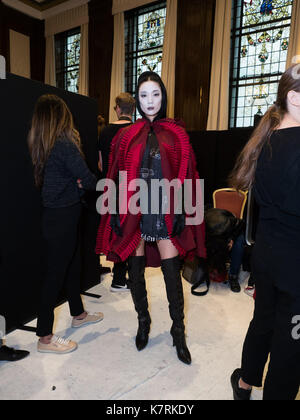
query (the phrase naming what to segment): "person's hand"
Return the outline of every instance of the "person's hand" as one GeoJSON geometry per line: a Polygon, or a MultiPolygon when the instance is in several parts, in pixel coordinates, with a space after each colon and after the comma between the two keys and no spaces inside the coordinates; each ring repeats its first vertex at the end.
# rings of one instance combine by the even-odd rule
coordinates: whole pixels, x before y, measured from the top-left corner
{"type": "Polygon", "coordinates": [[[110,225],[112,229],[116,234],[118,236],[122,237],[123,235],[123,234],[120,223],[120,218],[119,214],[112,214],[111,217],[110,221],[110,225]]]}
{"type": "Polygon", "coordinates": [[[178,236],[181,234],[185,227],[185,214],[175,214],[174,217],[173,228],[171,236],[173,237],[178,236]]]}

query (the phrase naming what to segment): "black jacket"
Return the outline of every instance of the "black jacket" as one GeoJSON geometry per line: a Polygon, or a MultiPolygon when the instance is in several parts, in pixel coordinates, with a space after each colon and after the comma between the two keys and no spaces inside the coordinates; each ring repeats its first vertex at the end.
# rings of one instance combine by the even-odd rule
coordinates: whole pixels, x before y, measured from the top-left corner
{"type": "Polygon", "coordinates": [[[97,181],[96,177],[91,173],[85,161],[81,155],[77,147],[69,140],[65,138],[59,138],[56,142],[45,165],[44,177],[44,181],[42,189],[42,198],[44,207],[53,208],[58,208],[70,206],[78,203],[84,194],[84,190],[95,190],[97,181]],[[79,189],[77,182],[80,178],[83,189],[79,189]]]}
{"type": "Polygon", "coordinates": [[[270,144],[265,146],[258,160],[254,186],[254,195],[259,207],[259,221],[257,231],[257,235],[267,235],[272,237],[273,242],[278,240],[281,245],[288,244],[292,244],[300,248],[300,126],[291,128],[278,130],[273,133],[270,140],[270,144]]]}

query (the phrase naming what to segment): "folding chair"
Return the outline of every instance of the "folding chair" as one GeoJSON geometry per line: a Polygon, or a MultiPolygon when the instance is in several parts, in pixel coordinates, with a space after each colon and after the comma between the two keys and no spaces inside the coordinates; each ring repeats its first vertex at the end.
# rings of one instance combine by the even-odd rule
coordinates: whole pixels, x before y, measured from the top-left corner
{"type": "Polygon", "coordinates": [[[240,191],[242,190],[237,191],[236,189],[230,188],[221,188],[223,189],[218,189],[213,192],[213,204],[214,208],[222,209],[229,211],[234,214],[236,218],[243,219],[245,207],[247,201],[248,191],[240,191]]]}

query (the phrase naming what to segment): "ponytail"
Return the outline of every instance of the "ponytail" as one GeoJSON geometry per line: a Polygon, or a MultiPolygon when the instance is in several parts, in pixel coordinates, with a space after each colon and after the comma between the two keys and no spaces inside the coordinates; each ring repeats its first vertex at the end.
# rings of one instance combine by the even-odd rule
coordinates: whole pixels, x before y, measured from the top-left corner
{"type": "Polygon", "coordinates": [[[254,181],[258,158],[263,148],[270,140],[272,134],[280,124],[283,116],[280,105],[277,103],[271,106],[262,118],[257,128],[256,128],[249,141],[244,148],[238,158],[234,168],[228,180],[230,186],[239,190],[249,190],[252,186],[254,181]]]}

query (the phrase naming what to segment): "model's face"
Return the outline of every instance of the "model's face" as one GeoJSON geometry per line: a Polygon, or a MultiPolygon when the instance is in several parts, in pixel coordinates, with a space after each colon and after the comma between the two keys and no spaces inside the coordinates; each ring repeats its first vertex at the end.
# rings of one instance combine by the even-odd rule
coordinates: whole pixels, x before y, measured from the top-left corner
{"type": "Polygon", "coordinates": [[[162,102],[162,93],[160,85],[156,82],[152,81],[147,81],[142,83],[139,90],[139,98],[140,106],[146,117],[152,122],[158,114],[161,108],[162,102]]]}

